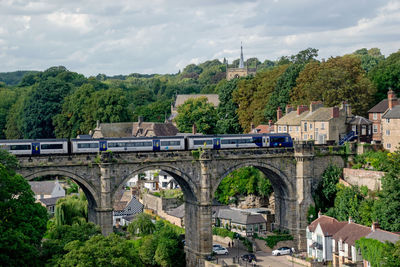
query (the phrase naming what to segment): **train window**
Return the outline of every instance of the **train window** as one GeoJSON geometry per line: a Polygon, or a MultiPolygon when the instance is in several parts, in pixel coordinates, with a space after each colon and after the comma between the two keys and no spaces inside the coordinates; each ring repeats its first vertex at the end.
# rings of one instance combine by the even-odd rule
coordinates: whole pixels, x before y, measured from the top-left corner
{"type": "Polygon", "coordinates": [[[152,146],[152,142],[135,142],[135,147],[141,147],[152,146]]]}
{"type": "Polygon", "coordinates": [[[83,148],[81,149],[88,148],[98,148],[99,146],[99,144],[97,143],[78,143],[78,148],[83,148]]]}
{"type": "Polygon", "coordinates": [[[282,143],[285,142],[285,137],[271,137],[270,140],[272,142],[282,143]]]}
{"type": "Polygon", "coordinates": [[[213,144],[212,140],[194,140],[193,143],[195,145],[211,145],[213,144]]]}
{"type": "Polygon", "coordinates": [[[41,149],[63,149],[63,144],[41,144],[41,149]]]}
{"type": "Polygon", "coordinates": [[[222,139],[221,142],[221,144],[236,144],[238,140],[236,139],[222,139]]]}
{"type": "Polygon", "coordinates": [[[161,141],[161,146],[178,146],[180,145],[180,141],[161,141]]]}
{"type": "Polygon", "coordinates": [[[10,150],[31,150],[31,145],[10,145],[10,150]]]}

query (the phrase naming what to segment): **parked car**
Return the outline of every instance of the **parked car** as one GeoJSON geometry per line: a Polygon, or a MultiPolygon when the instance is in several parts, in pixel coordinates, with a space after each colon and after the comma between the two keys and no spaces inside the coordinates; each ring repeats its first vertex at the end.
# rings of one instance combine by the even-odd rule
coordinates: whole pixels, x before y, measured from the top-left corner
{"type": "Polygon", "coordinates": [[[254,254],[250,253],[251,254],[245,254],[241,256],[241,259],[244,261],[252,262],[253,261],[257,261],[256,256],[254,254]]]}
{"type": "Polygon", "coordinates": [[[213,250],[216,248],[222,248],[222,246],[218,244],[213,244],[213,250]]]}
{"type": "Polygon", "coordinates": [[[293,253],[294,251],[294,249],[293,248],[285,247],[281,247],[277,249],[272,251],[272,255],[277,256],[283,255],[287,255],[293,253]]]}
{"type": "Polygon", "coordinates": [[[213,252],[218,255],[228,255],[229,253],[229,252],[226,248],[222,247],[218,247],[220,248],[213,248],[213,252]]]}

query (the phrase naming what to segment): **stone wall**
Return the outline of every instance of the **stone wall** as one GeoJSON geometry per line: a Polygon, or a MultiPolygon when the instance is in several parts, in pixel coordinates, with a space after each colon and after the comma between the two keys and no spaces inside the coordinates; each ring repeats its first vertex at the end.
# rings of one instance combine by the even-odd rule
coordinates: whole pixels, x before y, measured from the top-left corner
{"type": "Polygon", "coordinates": [[[380,171],[371,171],[367,170],[357,169],[344,168],[343,171],[343,177],[345,181],[352,185],[362,186],[366,186],[371,190],[379,190],[381,187],[381,177],[385,175],[385,173],[380,171]]]}
{"type": "Polygon", "coordinates": [[[167,210],[175,208],[182,203],[181,202],[181,201],[177,199],[173,198],[169,199],[163,198],[149,194],[143,194],[142,203],[146,209],[148,209],[153,210],[155,214],[177,226],[182,227],[183,227],[183,220],[180,218],[173,216],[170,215],[166,213],[167,210]]]}

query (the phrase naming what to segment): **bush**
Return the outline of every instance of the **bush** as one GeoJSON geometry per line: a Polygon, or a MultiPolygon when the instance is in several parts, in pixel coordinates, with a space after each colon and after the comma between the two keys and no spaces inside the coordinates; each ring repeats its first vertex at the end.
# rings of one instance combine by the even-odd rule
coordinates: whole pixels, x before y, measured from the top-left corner
{"type": "MultiPolygon", "coordinates": [[[[255,238],[266,241],[266,245],[272,249],[275,247],[278,242],[282,241],[293,240],[293,236],[287,233],[282,233],[278,231],[273,231],[277,234],[268,236],[265,238],[257,236],[259,235],[254,235],[255,238]]],[[[286,230],[285,232],[287,232],[286,230]]]]}
{"type": "Polygon", "coordinates": [[[232,239],[233,241],[235,234],[235,233],[228,230],[224,228],[217,227],[213,227],[212,229],[213,235],[217,235],[223,237],[228,237],[232,239]]]}

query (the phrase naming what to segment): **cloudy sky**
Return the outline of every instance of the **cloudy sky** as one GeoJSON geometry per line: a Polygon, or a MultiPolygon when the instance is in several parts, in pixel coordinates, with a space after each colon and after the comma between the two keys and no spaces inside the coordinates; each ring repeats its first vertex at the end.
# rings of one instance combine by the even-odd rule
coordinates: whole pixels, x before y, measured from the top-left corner
{"type": "Polygon", "coordinates": [[[320,59],[350,53],[360,48],[378,47],[387,56],[400,49],[400,0],[197,0],[47,0],[28,1],[20,0],[0,0],[0,72],[20,70],[44,70],[49,67],[62,65],[73,71],[79,72],[87,76],[102,73],[109,75],[137,73],[174,73],[191,63],[198,63],[211,59],[221,59],[226,58],[231,61],[240,56],[240,42],[243,42],[245,58],[256,57],[262,61],[266,59],[275,60],[281,56],[294,54],[301,50],[311,47],[319,49],[320,59]]]}

